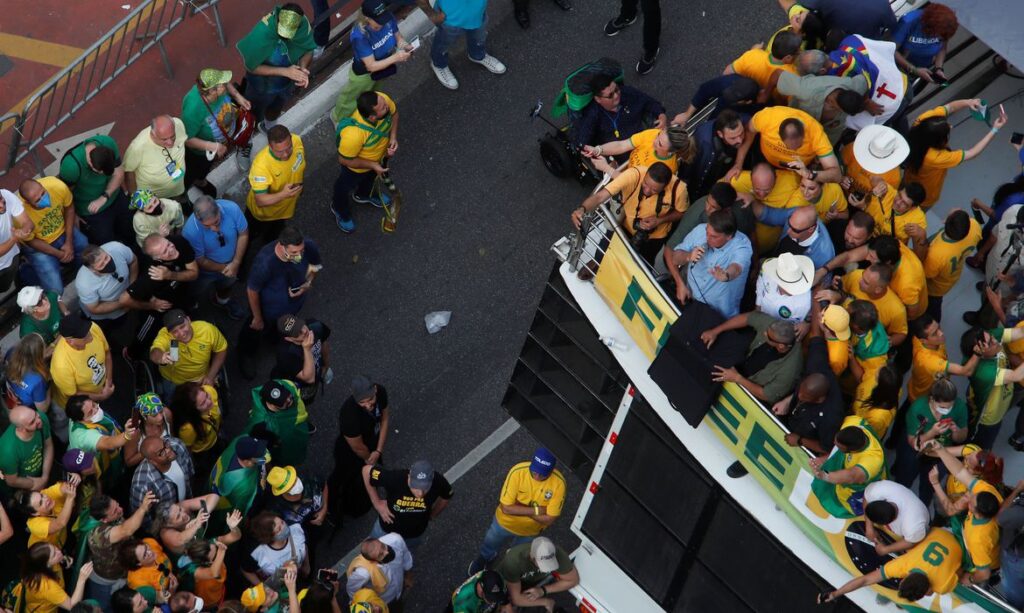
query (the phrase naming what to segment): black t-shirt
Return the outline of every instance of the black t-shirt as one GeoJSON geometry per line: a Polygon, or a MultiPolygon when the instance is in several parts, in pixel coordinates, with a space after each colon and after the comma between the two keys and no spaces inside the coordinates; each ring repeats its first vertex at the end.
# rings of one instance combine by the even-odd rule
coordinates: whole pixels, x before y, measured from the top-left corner
{"type": "Polygon", "coordinates": [[[383,412],[388,406],[388,395],[385,387],[377,382],[376,403],[372,410],[367,410],[360,406],[353,397],[349,396],[343,404],[339,412],[339,437],[336,452],[336,460],[344,459],[361,467],[365,462],[355,454],[344,438],[348,437],[352,438],[359,437],[371,452],[376,449],[379,439],[383,412]]]}
{"type": "Polygon", "coordinates": [[[406,539],[419,537],[425,532],[430,518],[430,512],[439,497],[448,501],[454,494],[452,486],[443,475],[435,471],[431,487],[423,499],[415,497],[408,486],[409,470],[385,470],[380,465],[373,467],[370,473],[370,484],[384,489],[388,507],[394,515],[394,523],[387,523],[381,518],[380,523],[385,532],[396,532],[406,539]]]}
{"type": "Polygon", "coordinates": [[[195,262],[195,254],[193,248],[183,236],[168,236],[168,240],[173,244],[179,253],[175,260],[167,262],[156,260],[146,255],[140,256],[140,267],[137,279],[127,290],[131,297],[140,301],[147,301],[154,297],[169,301],[176,307],[182,308],[188,305],[186,289],[189,283],[178,281],[157,281],[150,278],[149,269],[154,266],[164,266],[173,272],[183,272],[189,264],[195,262]]]}
{"type": "Polygon", "coordinates": [[[316,386],[320,382],[323,359],[323,345],[330,337],[331,329],[320,321],[312,319],[306,321],[307,326],[313,334],[314,342],[311,348],[314,361],[315,380],[313,384],[308,384],[297,379],[296,375],[302,370],[304,362],[303,347],[282,339],[278,346],[275,365],[271,373],[271,378],[280,378],[292,381],[297,385],[304,401],[312,399],[316,393],[316,386]]]}
{"type": "Polygon", "coordinates": [[[829,381],[829,392],[822,403],[799,403],[795,393],[790,405],[792,410],[788,420],[789,429],[803,437],[817,440],[824,449],[830,449],[845,416],[845,410],[838,382],[829,364],[826,343],[822,337],[815,337],[810,340],[804,366],[804,377],[813,374],[821,374],[829,381]]]}

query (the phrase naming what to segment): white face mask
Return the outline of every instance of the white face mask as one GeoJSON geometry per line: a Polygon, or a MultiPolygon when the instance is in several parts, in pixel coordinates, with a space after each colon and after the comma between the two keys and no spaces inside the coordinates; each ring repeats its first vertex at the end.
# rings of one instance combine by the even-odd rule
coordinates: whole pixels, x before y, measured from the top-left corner
{"type": "Polygon", "coordinates": [[[87,421],[94,424],[100,423],[103,419],[105,415],[103,409],[98,407],[95,412],[87,421]]]}
{"type": "Polygon", "coordinates": [[[200,597],[196,596],[195,599],[195,604],[192,610],[194,612],[198,612],[202,611],[205,605],[205,601],[200,597]]]}
{"type": "Polygon", "coordinates": [[[946,407],[942,407],[937,405],[933,405],[937,413],[944,416],[949,414],[953,408],[952,406],[946,407]]]}
{"type": "Polygon", "coordinates": [[[811,236],[804,240],[796,243],[802,247],[810,247],[814,243],[817,238],[819,230],[815,229],[811,236]]]}

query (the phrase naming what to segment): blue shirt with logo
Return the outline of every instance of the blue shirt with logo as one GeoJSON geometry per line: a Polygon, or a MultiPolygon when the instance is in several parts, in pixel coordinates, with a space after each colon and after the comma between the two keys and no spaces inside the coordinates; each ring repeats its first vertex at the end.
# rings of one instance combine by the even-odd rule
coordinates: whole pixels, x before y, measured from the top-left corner
{"type": "Polygon", "coordinates": [[[941,50],[943,46],[943,40],[936,36],[929,36],[924,33],[921,21],[923,10],[918,9],[908,13],[901,18],[893,35],[893,42],[896,43],[898,49],[909,62],[918,67],[928,67],[932,66],[934,58],[941,50]]]}
{"type": "Polygon", "coordinates": [[[369,72],[361,58],[372,56],[376,60],[384,60],[394,52],[397,46],[398,25],[393,16],[389,20],[381,24],[381,28],[376,31],[364,26],[357,26],[352,29],[350,37],[354,57],[353,64],[353,72],[358,75],[364,75],[369,72]]]}

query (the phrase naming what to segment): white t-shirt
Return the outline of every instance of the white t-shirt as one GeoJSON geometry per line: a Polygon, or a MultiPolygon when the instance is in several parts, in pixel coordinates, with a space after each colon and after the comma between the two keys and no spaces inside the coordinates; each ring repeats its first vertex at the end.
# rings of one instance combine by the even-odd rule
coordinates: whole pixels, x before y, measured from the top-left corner
{"type": "Polygon", "coordinates": [[[175,484],[178,494],[178,501],[182,501],[186,500],[186,478],[184,473],[178,462],[176,460],[171,462],[169,469],[164,475],[175,484]]]}
{"type": "Polygon", "coordinates": [[[297,557],[296,564],[301,566],[306,556],[306,544],[304,532],[300,524],[290,524],[288,528],[290,536],[290,542],[280,549],[275,549],[268,544],[260,545],[253,550],[250,555],[256,561],[262,575],[269,578],[288,561],[292,560],[292,553],[293,547],[297,557]]]}
{"type": "Polygon", "coordinates": [[[789,321],[795,324],[803,322],[810,311],[811,301],[811,291],[798,295],[788,295],[780,293],[777,282],[764,274],[760,274],[756,284],[756,306],[759,311],[774,318],[789,321]]]}
{"type": "MultiPolygon", "coordinates": [[[[1007,227],[1016,223],[1017,214],[1023,205],[1014,205],[1007,208],[1000,221],[993,230],[997,238],[995,245],[989,252],[986,261],[985,276],[987,283],[991,284],[1006,267],[1006,265],[1013,253],[1015,244],[1011,244],[1015,237],[1019,240],[1019,233],[1007,227]]],[[[1011,277],[1022,268],[1018,262],[1009,269],[1008,273],[1011,277]]],[[[1005,294],[1010,288],[1003,282],[1000,286],[1000,291],[1005,294]]]]}
{"type": "MultiPolygon", "coordinates": [[[[5,189],[0,189],[0,194],[6,207],[4,213],[0,214],[0,242],[5,242],[11,238],[13,230],[13,218],[24,213],[23,205],[21,199],[15,194],[5,189]]],[[[8,268],[20,252],[19,244],[15,243],[14,245],[7,253],[0,257],[0,270],[8,268]]]]}
{"type": "Polygon", "coordinates": [[[928,533],[930,517],[926,505],[908,488],[898,483],[886,480],[881,480],[868,485],[864,492],[864,500],[865,508],[870,502],[885,501],[897,506],[897,517],[887,528],[909,542],[916,543],[922,541],[928,533]]]}
{"type": "MultiPolygon", "coordinates": [[[[404,583],[404,574],[413,568],[413,558],[403,538],[398,533],[388,533],[377,539],[392,549],[395,553],[395,557],[387,563],[378,563],[379,568],[387,580],[387,587],[380,596],[386,603],[390,603],[398,599],[401,595],[404,583]]],[[[351,599],[360,588],[371,587],[371,580],[368,572],[361,568],[356,568],[348,577],[346,581],[346,589],[351,599]]]]}

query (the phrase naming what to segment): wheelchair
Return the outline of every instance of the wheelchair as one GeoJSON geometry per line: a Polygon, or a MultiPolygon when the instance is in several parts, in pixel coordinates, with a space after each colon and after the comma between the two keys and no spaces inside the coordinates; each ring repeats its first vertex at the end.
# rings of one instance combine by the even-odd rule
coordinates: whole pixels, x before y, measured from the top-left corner
{"type": "MultiPolygon", "coordinates": [[[[127,362],[129,368],[132,372],[135,396],[150,392],[158,394],[166,405],[172,398],[164,398],[158,382],[162,379],[157,366],[147,359],[130,358],[127,362]]],[[[227,417],[230,411],[230,382],[226,367],[220,369],[214,386],[218,393],[220,408],[222,416],[227,417]]]]}

